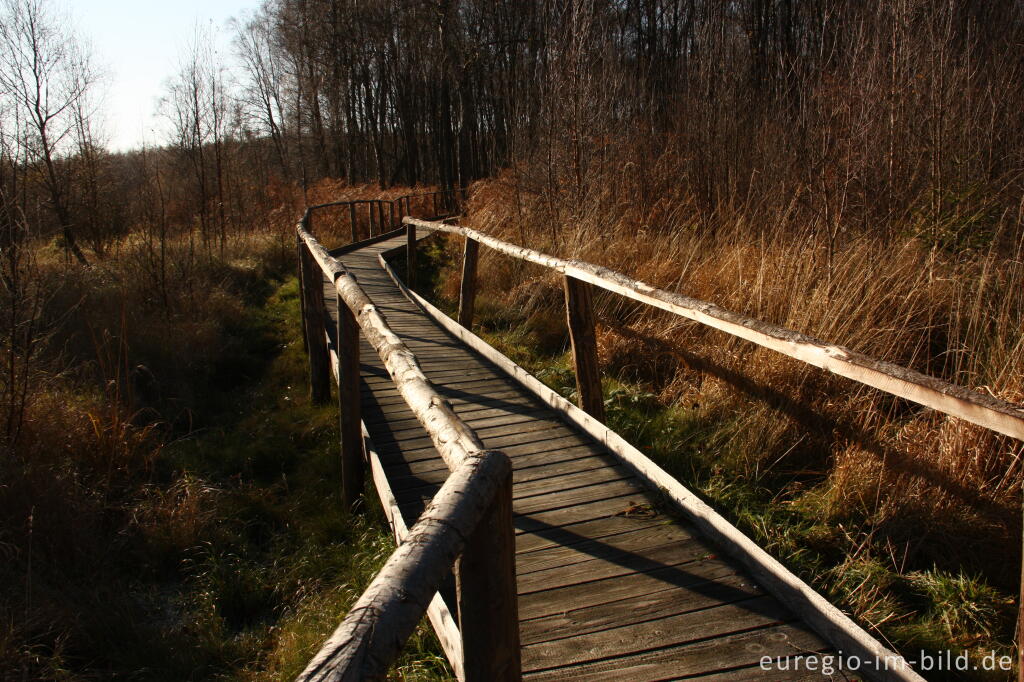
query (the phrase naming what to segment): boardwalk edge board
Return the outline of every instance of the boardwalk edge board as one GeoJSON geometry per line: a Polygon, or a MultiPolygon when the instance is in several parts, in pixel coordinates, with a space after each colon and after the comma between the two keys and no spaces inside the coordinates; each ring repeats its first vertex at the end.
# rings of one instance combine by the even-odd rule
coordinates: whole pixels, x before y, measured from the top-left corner
{"type": "Polygon", "coordinates": [[[903,658],[886,647],[779,562],[663,469],[615,433],[539,381],[528,372],[407,287],[384,258],[405,248],[405,244],[378,254],[380,264],[406,297],[421,308],[426,314],[471,348],[496,365],[575,425],[605,446],[651,488],[660,491],[713,542],[743,564],[758,582],[791,609],[827,641],[833,643],[845,658],[857,657],[865,666],[859,672],[875,680],[910,682],[924,682],[923,678],[907,665],[898,663],[903,658]],[[879,670],[871,669],[877,663],[879,670]]]}

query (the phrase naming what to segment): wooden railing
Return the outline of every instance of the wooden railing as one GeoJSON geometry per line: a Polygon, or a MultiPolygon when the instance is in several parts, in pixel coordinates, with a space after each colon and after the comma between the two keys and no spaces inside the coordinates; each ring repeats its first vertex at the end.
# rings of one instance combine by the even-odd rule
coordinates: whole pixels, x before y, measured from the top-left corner
{"type": "Polygon", "coordinates": [[[331,208],[340,209],[347,220],[349,232],[347,236],[350,242],[368,239],[401,227],[400,221],[403,216],[424,215],[439,219],[457,215],[466,196],[466,189],[457,188],[406,194],[391,200],[385,199],[362,199],[328,202],[309,206],[307,214],[307,227],[312,231],[314,211],[331,208]]]}
{"type": "Polygon", "coordinates": [[[351,508],[363,490],[363,443],[361,429],[359,375],[359,337],[362,333],[379,355],[399,391],[432,440],[451,472],[448,479],[339,627],[300,676],[299,680],[357,680],[382,678],[418,622],[440,598],[435,594],[454,565],[460,641],[447,648],[458,677],[465,680],[515,680],[520,678],[520,651],[516,592],[511,465],[504,453],[485,449],[477,436],[431,386],[410,349],[393,333],[386,320],[350,273],[318,243],[309,230],[312,207],[305,212],[297,227],[304,333],[310,360],[311,390],[314,401],[325,402],[330,398],[330,371],[323,276],[333,283],[338,311],[336,343],[341,431],[342,475],[342,501],[351,508]]]}
{"type": "MultiPolygon", "coordinates": [[[[464,327],[471,328],[476,291],[476,275],[479,244],[483,244],[500,253],[549,268],[564,275],[565,304],[573,354],[580,408],[603,422],[603,405],[595,339],[595,324],[591,289],[595,287],[662,309],[893,395],[968,421],[1024,442],[1024,408],[972,390],[781,327],[732,312],[710,303],[658,288],[607,268],[576,260],[563,259],[509,243],[465,227],[405,217],[403,221],[409,234],[410,254],[416,228],[462,236],[466,241],[457,321],[464,327]]],[[[1024,623],[1024,569],[1023,565],[1017,629],[1024,623]]],[[[1019,679],[1024,682],[1024,648],[1018,640],[1019,679]]]]}

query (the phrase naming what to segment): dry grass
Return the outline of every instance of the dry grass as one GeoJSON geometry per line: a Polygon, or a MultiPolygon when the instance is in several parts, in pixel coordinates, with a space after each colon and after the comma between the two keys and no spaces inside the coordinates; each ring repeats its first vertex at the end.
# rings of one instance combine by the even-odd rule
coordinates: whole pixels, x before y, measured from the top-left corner
{"type": "MultiPolygon", "coordinates": [[[[766,490],[772,502],[844,531],[847,560],[874,562],[893,575],[937,568],[976,575],[1014,595],[1019,577],[1021,528],[1019,510],[1024,478],[1021,443],[864,387],[688,321],[603,294],[598,296],[600,361],[605,372],[653,391],[662,405],[677,405],[712,430],[703,436],[726,483],[766,490]]],[[[681,196],[640,211],[635,203],[613,201],[610,196],[579,204],[553,191],[534,191],[518,172],[508,172],[499,179],[478,183],[471,196],[467,224],[515,243],[612,267],[634,277],[902,365],[1020,404],[1024,396],[1024,267],[1022,247],[988,242],[986,249],[954,252],[932,248],[920,238],[923,226],[910,223],[886,238],[851,228],[829,244],[828,235],[802,226],[794,201],[719,210],[709,221],[681,196]]],[[[481,259],[482,306],[505,307],[504,317],[538,321],[562,317],[560,283],[552,274],[487,253],[481,259]]],[[[886,585],[868,581],[859,590],[837,589],[854,609],[873,614],[886,585]]],[[[440,292],[451,297],[457,292],[457,273],[452,269],[440,292]]]]}
{"type": "MultiPolygon", "coordinates": [[[[152,679],[218,678],[273,679],[296,674],[390,552],[392,544],[378,514],[354,520],[329,501],[336,490],[336,412],[307,405],[295,280],[282,284],[295,270],[294,222],[302,204],[301,193],[272,185],[262,199],[277,206],[236,231],[205,241],[185,223],[144,224],[108,247],[90,268],[69,267],[56,244],[38,244],[20,274],[42,290],[35,309],[12,297],[0,300],[0,309],[19,304],[33,330],[30,346],[20,337],[0,337],[6,359],[17,358],[27,377],[17,438],[4,440],[0,460],[0,679],[95,679],[132,673],[152,679]]],[[[421,631],[399,667],[404,678],[435,678],[445,673],[432,639],[421,631]]],[[[312,201],[368,196],[369,190],[324,180],[311,189],[312,201]]],[[[1,380],[5,419],[18,387],[1,380]]]]}

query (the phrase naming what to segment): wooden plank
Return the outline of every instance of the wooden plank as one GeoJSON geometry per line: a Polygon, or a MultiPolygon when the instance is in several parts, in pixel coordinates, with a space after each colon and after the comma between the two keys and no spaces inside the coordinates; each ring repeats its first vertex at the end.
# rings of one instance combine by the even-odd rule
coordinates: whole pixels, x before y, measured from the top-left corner
{"type": "MultiPolygon", "coordinates": [[[[484,415],[477,417],[478,412],[467,412],[460,410],[455,411],[471,428],[475,429],[526,422],[545,417],[544,413],[537,409],[520,412],[512,412],[494,408],[478,411],[484,415]]],[[[394,435],[397,439],[416,433],[422,433],[422,426],[416,418],[382,422],[379,431],[394,435]]]]}
{"type": "Polygon", "coordinates": [[[827,659],[834,673],[828,674],[821,672],[822,663],[829,654],[812,652],[805,654],[781,655],[782,663],[768,669],[762,668],[760,664],[722,672],[717,672],[699,676],[699,682],[763,682],[820,682],[837,679],[857,680],[852,674],[838,669],[838,660],[834,655],[827,659]],[[844,677],[835,677],[840,673],[844,677]],[[815,662],[808,665],[808,660],[815,662]],[[815,670],[808,670],[809,665],[815,670]]]}
{"type": "Polygon", "coordinates": [[[604,421],[604,407],[597,353],[592,297],[590,285],[567,275],[564,279],[565,302],[568,328],[571,341],[579,401],[579,407],[599,421],[604,421]]]}
{"type": "Polygon", "coordinates": [[[474,313],[476,293],[476,281],[479,243],[474,240],[467,238],[465,242],[462,274],[460,286],[460,294],[457,320],[460,324],[468,329],[472,328],[474,313]]]}
{"type": "Polygon", "coordinates": [[[581,503],[612,498],[632,494],[639,499],[643,496],[635,478],[624,479],[587,485],[562,491],[551,492],[517,500],[515,507],[516,513],[520,515],[528,515],[534,512],[545,511],[572,506],[581,503]]]}
{"type": "Polygon", "coordinates": [[[579,487],[592,486],[596,484],[627,480],[634,480],[632,471],[620,466],[606,466],[598,468],[567,473],[557,476],[519,483],[516,487],[516,499],[523,499],[536,496],[546,495],[579,487]]]}
{"type": "MultiPolygon", "coordinates": [[[[569,608],[542,617],[525,620],[521,626],[521,638],[524,646],[592,633],[612,628],[653,621],[682,613],[702,610],[718,605],[751,598],[764,594],[748,576],[739,574],[726,574],[707,580],[693,575],[694,584],[686,586],[666,586],[662,589],[642,595],[631,595],[627,598],[586,606],[568,600],[569,608]]],[[[547,595],[557,604],[557,595],[547,595]]]]}
{"type": "MultiPolygon", "coordinates": [[[[555,429],[548,431],[536,431],[523,434],[516,434],[505,436],[490,437],[487,441],[489,447],[505,450],[514,449],[518,450],[528,447],[554,447],[558,445],[574,446],[587,444],[585,440],[574,434],[566,435],[558,435],[565,432],[561,429],[555,429]]],[[[381,447],[382,454],[386,453],[386,464],[390,464],[396,456],[409,463],[427,459],[431,459],[437,456],[436,448],[418,443],[403,443],[393,443],[388,447],[381,447]]]]}
{"type": "MultiPolygon", "coordinates": [[[[514,499],[518,501],[540,496],[547,496],[560,492],[566,493],[577,488],[587,488],[582,494],[586,494],[596,485],[623,481],[632,478],[631,472],[622,468],[607,467],[579,473],[579,475],[565,476],[554,479],[544,479],[538,482],[543,485],[520,485],[515,488],[514,499]]],[[[403,494],[417,492],[426,499],[448,478],[438,471],[438,480],[429,480],[409,476],[403,485],[393,481],[393,488],[403,494]]]]}
{"type": "Polygon", "coordinates": [[[539,480],[544,480],[554,478],[571,473],[577,473],[610,466],[617,463],[615,459],[606,454],[599,454],[592,456],[572,459],[567,461],[547,462],[531,466],[517,466],[518,462],[514,463],[514,480],[517,485],[539,480]]]}
{"type": "MultiPolygon", "coordinates": [[[[523,440],[535,439],[536,432],[547,433],[549,438],[558,435],[568,435],[573,432],[562,424],[533,420],[519,423],[507,424],[483,428],[474,431],[488,447],[495,448],[518,443],[521,436],[523,440]]],[[[404,452],[416,449],[429,447],[434,444],[432,438],[427,434],[416,437],[403,437],[397,438],[386,431],[374,432],[375,441],[383,448],[393,443],[399,445],[404,452]]]]}
{"type": "MultiPolygon", "coordinates": [[[[483,424],[499,418],[543,415],[543,408],[526,406],[514,409],[506,407],[487,407],[471,405],[465,405],[456,409],[456,413],[468,424],[474,427],[478,424],[483,424]]],[[[396,432],[419,424],[414,417],[404,419],[396,418],[385,421],[391,430],[396,432]]],[[[383,419],[378,421],[382,424],[385,423],[383,419]]]]}
{"type": "MultiPolygon", "coordinates": [[[[453,399],[467,396],[471,402],[477,397],[481,399],[516,396],[526,398],[521,390],[503,378],[486,378],[484,379],[469,379],[459,382],[454,382],[436,386],[436,392],[442,396],[448,396],[453,399]]],[[[362,384],[360,389],[364,394],[368,393],[373,394],[379,392],[382,388],[369,386],[362,384]]],[[[394,404],[394,398],[399,398],[403,396],[391,394],[380,399],[381,404],[394,404]]]]}
{"type": "Polygon", "coordinates": [[[524,665],[532,670],[583,663],[706,639],[719,637],[750,629],[783,624],[794,616],[772,596],[758,596],[747,600],[645,622],[616,627],[611,627],[569,638],[539,643],[522,647],[524,665]]]}
{"type": "MultiPolygon", "coordinates": [[[[719,671],[730,666],[754,668],[763,656],[787,658],[797,652],[809,653],[826,650],[820,639],[803,627],[792,624],[785,624],[698,642],[649,651],[625,657],[573,666],[560,666],[528,675],[523,678],[538,682],[559,682],[570,679],[574,682],[620,682],[624,679],[634,680],[651,679],[675,679],[719,671]]],[[[531,672],[524,662],[524,673],[531,672]]]]}
{"type": "Polygon", "coordinates": [[[575,609],[583,609],[609,603],[636,599],[656,592],[710,582],[716,582],[724,578],[741,575],[733,567],[722,561],[684,562],[686,570],[681,572],[676,566],[666,566],[646,571],[634,571],[596,581],[575,584],[519,595],[520,617],[524,623],[532,619],[570,613],[575,609]]]}
{"type": "MultiPolygon", "coordinates": [[[[517,468],[520,462],[531,464],[563,463],[579,458],[593,456],[595,451],[594,446],[584,445],[562,448],[557,447],[550,449],[539,448],[538,452],[531,454],[513,454],[514,476],[521,470],[517,468]]],[[[408,475],[420,475],[442,470],[448,472],[442,461],[440,465],[429,460],[423,460],[418,462],[390,461],[388,465],[389,475],[397,482],[399,476],[408,475]]],[[[527,448],[537,447],[532,443],[523,445],[527,448]]],[[[516,446],[505,447],[506,454],[516,446]]],[[[521,471],[527,471],[533,467],[525,466],[521,471]]]]}
{"type": "Polygon", "coordinates": [[[616,526],[615,519],[624,518],[618,515],[633,505],[638,497],[634,492],[618,496],[551,510],[538,511],[516,516],[515,523],[518,533],[529,533],[541,535],[556,528],[594,519],[608,517],[609,523],[616,526]]]}
{"type": "Polygon", "coordinates": [[[561,526],[551,526],[544,528],[543,532],[523,533],[517,537],[517,551],[525,554],[562,546],[569,546],[587,541],[600,541],[615,535],[653,526],[668,525],[673,522],[663,516],[646,517],[619,515],[611,515],[599,514],[592,518],[573,521],[561,526]]]}
{"type": "MultiPolygon", "coordinates": [[[[470,404],[497,406],[504,404],[521,405],[531,405],[536,403],[515,388],[496,390],[489,390],[486,394],[472,393],[468,391],[460,391],[463,395],[459,395],[454,391],[440,387],[448,393],[444,397],[451,405],[470,404]]],[[[372,401],[371,405],[378,405],[382,407],[391,407],[397,404],[408,404],[401,396],[387,395],[379,398],[362,391],[364,407],[368,407],[366,402],[368,398],[372,401]]]]}
{"type": "Polygon", "coordinates": [[[552,568],[563,568],[570,565],[598,558],[606,558],[653,548],[685,542],[696,537],[694,529],[679,525],[662,525],[645,526],[604,538],[592,538],[584,536],[578,541],[570,544],[556,545],[543,550],[520,553],[519,576],[552,568]]]}
{"type": "MultiPolygon", "coordinates": [[[[718,559],[713,559],[714,553],[702,539],[692,537],[682,541],[648,548],[642,555],[629,552],[618,554],[607,552],[602,556],[567,566],[555,566],[519,575],[519,595],[525,595],[536,592],[548,591],[561,587],[594,583],[605,579],[666,568],[692,564],[692,568],[699,568],[701,562],[715,561],[735,573],[735,569],[718,559]]],[[[676,571],[671,574],[671,579],[682,579],[687,571],[676,571]]],[[[595,585],[591,587],[600,594],[604,585],[595,585]]]]}

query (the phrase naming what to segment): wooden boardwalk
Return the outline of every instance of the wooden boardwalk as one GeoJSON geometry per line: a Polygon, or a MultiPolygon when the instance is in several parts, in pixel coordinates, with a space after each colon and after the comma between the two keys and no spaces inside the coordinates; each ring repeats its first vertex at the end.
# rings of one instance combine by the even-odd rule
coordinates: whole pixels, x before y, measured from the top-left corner
{"type": "MultiPolygon", "coordinates": [[[[830,679],[819,672],[800,670],[763,671],[758,665],[764,656],[793,659],[833,649],[688,524],[657,512],[656,500],[617,458],[498,367],[445,331],[402,293],[377,261],[380,254],[405,244],[404,235],[338,256],[416,356],[426,375],[488,448],[499,448],[512,459],[523,677],[533,680],[649,679],[756,680],[830,679]]],[[[375,351],[363,340],[361,351],[362,416],[407,525],[412,525],[450,471],[401,397],[375,351]]],[[[333,344],[336,305],[333,285],[325,280],[325,299],[331,318],[328,329],[333,344]]]]}

